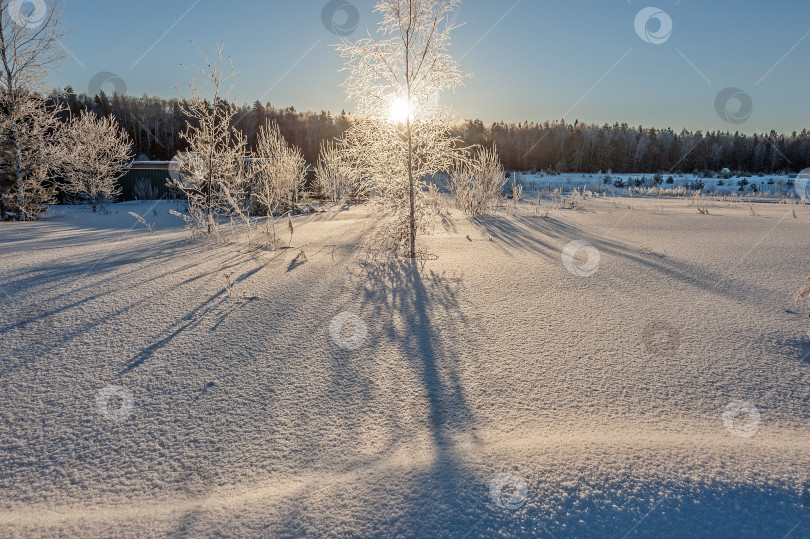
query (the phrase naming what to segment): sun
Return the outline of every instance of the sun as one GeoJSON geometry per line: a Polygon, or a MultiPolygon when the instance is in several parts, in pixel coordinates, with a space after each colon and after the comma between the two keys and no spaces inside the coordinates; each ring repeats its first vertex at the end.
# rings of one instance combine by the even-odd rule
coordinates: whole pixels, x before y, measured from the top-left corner
{"type": "Polygon", "coordinates": [[[389,106],[388,117],[393,123],[404,124],[409,118],[412,122],[414,117],[413,110],[413,106],[408,103],[407,99],[403,98],[395,98],[389,106]]]}

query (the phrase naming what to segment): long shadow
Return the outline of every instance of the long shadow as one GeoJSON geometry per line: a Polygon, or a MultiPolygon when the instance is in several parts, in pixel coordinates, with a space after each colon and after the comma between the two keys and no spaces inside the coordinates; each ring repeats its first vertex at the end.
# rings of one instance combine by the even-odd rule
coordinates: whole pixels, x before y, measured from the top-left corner
{"type": "MultiPolygon", "coordinates": [[[[470,498],[470,493],[485,494],[485,487],[475,490],[479,482],[456,447],[456,437],[474,438],[475,418],[465,396],[456,365],[454,346],[465,334],[466,320],[460,308],[457,295],[462,279],[420,270],[417,263],[405,262],[361,263],[359,271],[351,271],[352,299],[359,298],[361,307],[354,301],[343,309],[360,313],[371,329],[368,342],[356,351],[335,348],[330,398],[336,403],[351,403],[358,398],[366,400],[368,407],[386,416],[386,437],[376,455],[349,459],[336,469],[331,465],[330,474],[350,475],[385,466],[391,456],[416,439],[430,441],[430,463],[407,473],[397,488],[404,496],[395,500],[395,507],[386,507],[393,500],[370,497],[353,501],[363,505],[365,511],[379,511],[392,519],[388,524],[402,536],[436,536],[436,530],[466,530],[475,526],[474,513],[478,502],[470,498]],[[375,398],[364,389],[365,376],[373,362],[368,353],[380,346],[398,349],[395,371],[385,371],[369,383],[388,386],[390,397],[375,398]],[[439,523],[432,519],[433,509],[425,506],[425,500],[442,500],[449,508],[439,523]],[[397,376],[405,376],[411,385],[416,379],[418,387],[404,386],[397,376]]],[[[283,515],[272,533],[281,536],[295,536],[305,532],[308,520],[319,521],[319,516],[300,509],[311,504],[311,491],[286,501],[283,515]]],[[[369,482],[363,490],[372,492],[381,487],[376,481],[391,481],[389,474],[373,474],[363,479],[369,482]]],[[[318,468],[319,459],[314,455],[306,461],[308,471],[312,472],[318,468]]],[[[317,446],[307,453],[317,454],[317,446]]]]}
{"type": "MultiPolygon", "coordinates": [[[[398,345],[406,372],[414,373],[419,387],[404,386],[397,380],[386,382],[394,387],[392,400],[383,404],[389,412],[390,429],[399,431],[378,456],[351,460],[337,470],[330,468],[331,474],[357,472],[364,484],[358,496],[356,485],[347,485],[359,520],[355,529],[366,529],[363,515],[376,515],[375,533],[403,537],[476,537],[500,529],[508,535],[541,531],[538,514],[527,511],[510,512],[494,505],[489,496],[489,483],[501,470],[491,470],[476,460],[474,447],[480,443],[475,432],[479,425],[465,393],[459,364],[469,357],[469,347],[462,346],[471,325],[462,308],[458,294],[464,287],[463,276],[446,275],[420,269],[416,262],[391,262],[387,263],[360,263],[360,270],[352,275],[363,318],[372,328],[370,342],[357,351],[336,351],[335,366],[337,373],[330,395],[338,403],[346,394],[358,395],[356,371],[368,368],[367,350],[398,345]],[[413,439],[423,440],[426,434],[430,441],[428,461],[403,471],[397,467],[386,474],[387,459],[413,439]],[[410,400],[411,421],[397,421],[404,403],[395,401],[400,393],[410,400]],[[391,492],[391,484],[396,485],[391,497],[373,495],[381,491],[391,492]]],[[[265,530],[279,536],[296,536],[323,525],[322,514],[329,507],[319,506],[318,512],[305,509],[312,504],[313,492],[306,492],[285,501],[285,514],[265,530]]]]}
{"type": "Polygon", "coordinates": [[[791,339],[785,342],[789,349],[795,350],[794,354],[796,365],[810,365],[810,341],[805,338],[798,338],[794,339],[791,339]]]}
{"type": "MultiPolygon", "coordinates": [[[[408,330],[408,348],[417,351],[414,360],[422,370],[422,379],[428,393],[429,409],[429,422],[436,448],[435,461],[429,474],[415,487],[423,491],[421,497],[417,492],[415,498],[453,500],[457,501],[445,515],[444,521],[434,528],[423,512],[423,507],[417,504],[411,505],[410,529],[420,535],[450,530],[456,533],[474,526],[476,501],[469,494],[476,492],[476,478],[457,457],[450,434],[451,430],[462,430],[472,428],[474,419],[468,406],[450,357],[442,343],[442,339],[460,338],[464,333],[448,328],[447,332],[436,326],[431,318],[431,295],[416,267],[406,268],[405,282],[412,292],[412,296],[406,296],[402,304],[409,321],[408,330]],[[444,381],[439,371],[447,377],[444,381]]],[[[430,274],[432,284],[436,284],[435,275],[430,274]]]]}
{"type": "Polygon", "coordinates": [[[408,261],[379,264],[363,264],[362,269],[362,284],[359,291],[363,298],[365,312],[374,311],[378,321],[390,320],[393,313],[405,321],[405,326],[397,328],[389,324],[385,332],[388,339],[395,339],[402,344],[411,368],[420,375],[423,393],[427,401],[425,424],[433,443],[434,453],[432,466],[408,480],[408,496],[401,520],[404,534],[416,536],[434,536],[444,530],[462,531],[473,527],[477,502],[471,494],[483,492],[477,486],[480,482],[455,447],[455,436],[465,436],[474,438],[475,417],[467,402],[456,365],[455,345],[464,337],[468,322],[461,309],[457,295],[459,287],[463,286],[463,279],[420,270],[417,263],[408,261]],[[444,501],[448,505],[441,522],[432,521],[433,509],[424,506],[425,499],[444,501]]]}
{"type": "MultiPolygon", "coordinates": [[[[207,300],[199,304],[174,325],[171,333],[141,351],[120,371],[119,375],[126,374],[143,364],[157,352],[168,345],[176,338],[181,335],[187,330],[197,327],[214,309],[227,301],[229,296],[226,289],[222,289],[207,300]]],[[[257,267],[242,274],[234,280],[235,284],[244,281],[262,269],[257,267]]],[[[216,322],[215,327],[219,326],[228,316],[228,311],[216,322]]]]}
{"type": "Polygon", "coordinates": [[[579,239],[585,239],[595,246],[603,256],[610,255],[622,258],[631,263],[643,266],[650,271],[709,293],[721,295],[731,299],[755,299],[766,303],[770,298],[766,290],[762,289],[751,290],[749,285],[729,276],[710,271],[706,268],[654,253],[646,253],[622,243],[605,238],[554,219],[530,216],[485,216],[473,219],[473,223],[482,233],[487,234],[504,250],[523,250],[543,255],[554,260],[559,260],[561,252],[561,243],[579,239]],[[558,239],[557,246],[550,244],[549,239],[558,239]]]}
{"type": "Polygon", "coordinates": [[[471,222],[481,233],[490,237],[497,247],[505,251],[514,250],[525,250],[552,258],[556,257],[556,248],[547,240],[569,237],[578,233],[579,229],[553,219],[539,217],[486,215],[472,218],[471,222]]]}
{"type": "MultiPolygon", "coordinates": [[[[86,263],[39,272],[25,279],[12,281],[15,289],[36,290],[36,296],[48,296],[47,302],[43,304],[49,317],[62,314],[107,295],[105,283],[114,281],[120,293],[125,294],[128,289],[140,289],[169,275],[196,268],[213,260],[221,259],[222,264],[212,264],[212,269],[205,271],[195,271],[194,276],[174,285],[183,286],[213,274],[243,265],[250,261],[250,255],[242,253],[238,255],[225,248],[212,255],[205,245],[177,245],[173,242],[164,248],[157,246],[137,252],[137,257],[133,258],[134,250],[117,252],[103,263],[95,266],[87,284],[79,285],[73,278],[73,286],[53,296],[47,294],[49,283],[56,287],[69,275],[78,275],[88,267],[86,263]],[[179,258],[191,260],[178,269],[167,263],[165,271],[143,278],[137,262],[149,261],[158,266],[179,258]],[[69,296],[80,298],[68,303],[58,301],[69,296]],[[84,291],[98,289],[106,291],[88,294],[84,291]],[[208,253],[207,259],[201,260],[201,253],[208,253]],[[132,268],[122,273],[119,268],[132,268]],[[107,268],[118,270],[111,273],[107,268]],[[31,285],[25,285],[29,279],[31,285]]],[[[90,331],[95,327],[130,310],[153,300],[153,296],[149,295],[126,305],[98,320],[83,320],[82,324],[69,331],[60,333],[59,338],[40,343],[55,346],[90,331]]],[[[195,324],[186,323],[188,316],[178,322],[178,330],[140,353],[124,373],[141,364],[158,349],[167,344],[181,331],[195,324]]],[[[10,335],[17,325],[13,322],[0,327],[0,336],[10,335]]],[[[244,273],[235,279],[236,284],[248,278],[260,270],[261,266],[244,273]]],[[[220,318],[219,324],[227,317],[226,313],[220,318]]],[[[221,295],[217,294],[211,300],[221,295]]]]}

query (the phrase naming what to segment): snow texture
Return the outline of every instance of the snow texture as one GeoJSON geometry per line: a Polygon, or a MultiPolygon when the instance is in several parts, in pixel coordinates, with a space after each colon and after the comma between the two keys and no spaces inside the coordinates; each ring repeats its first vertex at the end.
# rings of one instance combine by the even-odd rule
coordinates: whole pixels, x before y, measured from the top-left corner
{"type": "Polygon", "coordinates": [[[810,537],[808,474],[810,351],[807,316],[791,303],[808,274],[810,209],[793,205],[704,201],[710,214],[700,214],[687,200],[588,198],[580,211],[520,205],[511,212],[467,220],[456,211],[424,242],[434,261],[369,263],[360,246],[376,217],[363,205],[295,218],[292,246],[275,251],[189,240],[169,202],[112,205],[108,214],[92,214],[85,208],[56,207],[38,223],[0,223],[0,336],[3,342],[0,384],[0,536],[143,536],[612,537],[810,537]],[[598,268],[575,252],[563,263],[565,247],[579,240],[599,251],[598,268]],[[155,225],[152,235],[127,212],[134,211],[155,225]]]}

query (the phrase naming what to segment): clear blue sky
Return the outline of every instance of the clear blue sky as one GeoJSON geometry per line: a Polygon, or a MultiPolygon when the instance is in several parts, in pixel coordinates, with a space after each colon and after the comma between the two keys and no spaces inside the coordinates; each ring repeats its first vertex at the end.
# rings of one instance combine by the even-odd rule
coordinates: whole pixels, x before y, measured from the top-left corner
{"type": "MultiPolygon", "coordinates": [[[[447,99],[462,116],[488,122],[559,119],[604,123],[625,122],[634,125],[711,130],[793,132],[810,126],[810,34],[810,3],[805,0],[759,1],[727,0],[520,0],[466,0],[456,15],[466,24],[454,34],[454,54],[472,78],[447,99]],[[755,106],[745,123],[729,124],[716,113],[715,98],[727,86],[746,91],[755,106]],[[672,34],[661,44],[646,43],[633,26],[639,11],[652,4],[672,19],[672,34]]],[[[77,58],[65,62],[51,78],[52,86],[72,85],[77,92],[86,91],[94,75],[100,72],[114,72],[126,83],[128,93],[172,97],[190,78],[178,64],[197,60],[190,39],[206,46],[222,40],[240,72],[235,94],[241,102],[251,102],[264,95],[263,102],[300,109],[352,110],[339,85],[344,77],[340,56],[329,46],[339,40],[323,26],[321,14],[327,0],[141,0],[133,3],[116,0],[66,0],[65,20],[75,30],[66,44],[77,58]]],[[[377,28],[371,0],[352,0],[360,15],[359,27],[350,39],[377,28]]],[[[660,23],[653,19],[646,28],[656,35],[660,23]]]]}

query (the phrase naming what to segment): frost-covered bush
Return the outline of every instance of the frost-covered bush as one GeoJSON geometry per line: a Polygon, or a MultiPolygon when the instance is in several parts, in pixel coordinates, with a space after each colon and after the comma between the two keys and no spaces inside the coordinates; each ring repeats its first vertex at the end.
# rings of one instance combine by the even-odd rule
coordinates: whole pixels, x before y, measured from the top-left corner
{"type": "Polygon", "coordinates": [[[251,230],[249,204],[246,194],[245,160],[247,143],[242,132],[233,127],[239,108],[227,100],[231,90],[228,85],[237,72],[231,64],[229,71],[223,70],[223,44],[214,48],[214,59],[210,57],[197,47],[205,66],[191,68],[192,81],[189,85],[191,96],[182,98],[181,111],[190,119],[181,135],[189,150],[175,158],[179,165],[179,178],[172,179],[171,186],[182,192],[188,200],[187,226],[191,229],[198,228],[211,238],[221,239],[220,221],[228,218],[233,223],[234,216],[244,224],[249,238],[251,230]]]}
{"type": "Polygon", "coordinates": [[[307,165],[299,149],[288,144],[282,135],[277,124],[270,123],[261,127],[258,134],[257,144],[248,168],[250,181],[251,202],[255,211],[269,217],[278,212],[292,211],[297,203],[305,182],[307,165]]]}
{"type": "Polygon", "coordinates": [[[288,144],[281,134],[277,124],[273,123],[264,126],[260,129],[255,152],[248,168],[251,203],[253,210],[267,217],[266,232],[271,245],[275,246],[278,242],[275,226],[275,216],[278,212],[295,211],[299,196],[305,182],[307,165],[299,149],[288,144]]]}
{"type": "Polygon", "coordinates": [[[136,180],[133,189],[133,194],[137,201],[148,201],[157,199],[157,191],[150,180],[146,178],[141,178],[136,180]]]}
{"type": "Polygon", "coordinates": [[[516,178],[513,178],[509,190],[510,197],[512,201],[516,203],[520,201],[522,198],[524,186],[518,182],[516,178]]]}
{"type": "Polygon", "coordinates": [[[318,163],[315,170],[319,190],[322,196],[334,203],[338,203],[347,199],[357,201],[367,199],[370,191],[369,186],[363,181],[363,175],[352,164],[341,146],[337,143],[332,143],[323,142],[321,148],[318,163]]]}
{"type": "Polygon", "coordinates": [[[456,206],[468,215],[480,215],[488,213],[495,205],[506,183],[505,173],[495,148],[491,150],[481,148],[468,160],[455,170],[451,171],[449,179],[449,188],[455,196],[456,206]]]}
{"type": "Polygon", "coordinates": [[[127,134],[120,130],[116,120],[112,116],[100,118],[93,113],[87,112],[71,121],[60,140],[65,157],[62,167],[62,174],[65,180],[65,190],[77,199],[91,205],[93,212],[97,211],[98,207],[114,199],[121,191],[117,180],[126,173],[132,156],[131,143],[127,134]]]}

